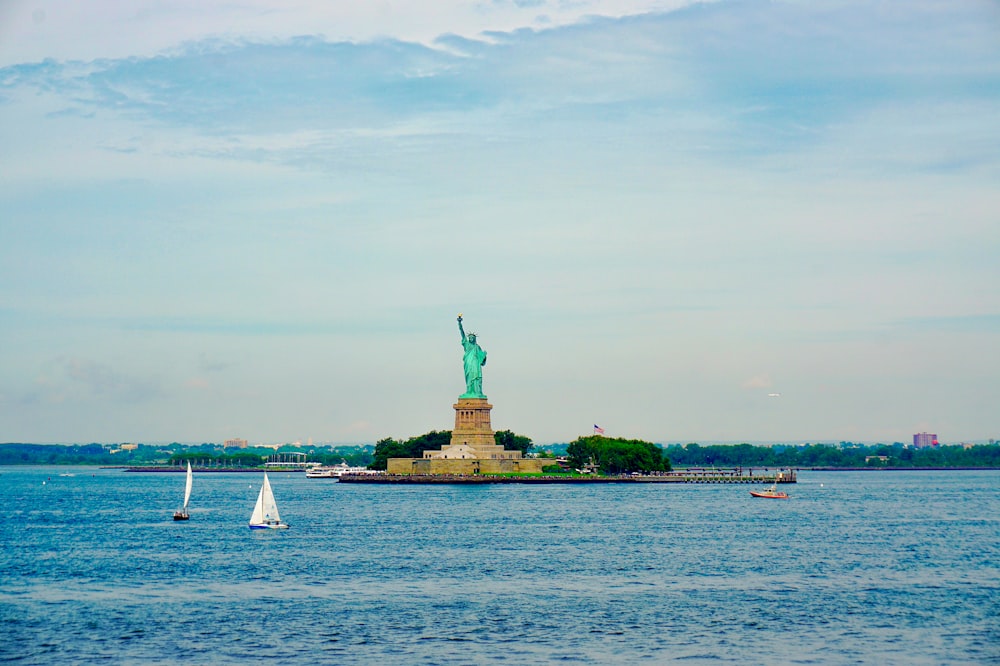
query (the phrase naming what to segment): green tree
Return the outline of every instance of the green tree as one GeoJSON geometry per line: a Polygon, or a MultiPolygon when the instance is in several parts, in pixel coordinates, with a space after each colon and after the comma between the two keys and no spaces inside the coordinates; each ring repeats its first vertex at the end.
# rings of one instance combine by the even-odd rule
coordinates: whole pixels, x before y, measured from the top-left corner
{"type": "Polygon", "coordinates": [[[425,450],[439,450],[443,447],[448,446],[451,442],[451,431],[437,431],[435,430],[409,439],[406,443],[409,453],[406,457],[415,458],[421,458],[425,450]]]}
{"type": "Polygon", "coordinates": [[[508,450],[519,450],[526,456],[533,443],[531,439],[525,436],[515,434],[510,430],[495,431],[495,440],[497,444],[508,450]]]}
{"type": "Polygon", "coordinates": [[[406,444],[397,440],[390,438],[385,438],[376,442],[374,455],[372,463],[369,465],[369,469],[376,470],[387,470],[387,459],[392,458],[409,457],[406,444]]]}
{"type": "Polygon", "coordinates": [[[579,438],[570,443],[567,449],[567,455],[570,465],[575,468],[580,468],[592,462],[605,474],[617,474],[633,472],[643,472],[666,471],[670,470],[670,461],[658,445],[646,441],[611,438],[597,435],[579,438]]]}
{"type": "Polygon", "coordinates": [[[422,458],[424,450],[437,450],[451,443],[451,431],[433,431],[411,438],[404,442],[390,438],[379,440],[376,444],[372,462],[368,469],[379,470],[385,470],[387,466],[387,460],[391,458],[422,458]]]}

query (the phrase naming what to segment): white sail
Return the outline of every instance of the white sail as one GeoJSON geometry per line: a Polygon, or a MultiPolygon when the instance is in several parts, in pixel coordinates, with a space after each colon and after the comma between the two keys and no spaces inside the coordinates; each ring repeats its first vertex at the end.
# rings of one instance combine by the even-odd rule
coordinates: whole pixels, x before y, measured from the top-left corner
{"type": "Polygon", "coordinates": [[[263,524],[264,520],[263,500],[264,492],[264,487],[262,486],[259,494],[252,514],[250,520],[250,525],[256,525],[263,524]]]}
{"type": "Polygon", "coordinates": [[[187,470],[185,491],[183,509],[186,514],[188,508],[192,489],[192,484],[193,478],[191,465],[188,460],[187,466],[187,470]]]}
{"type": "Polygon", "coordinates": [[[278,510],[268,478],[265,472],[263,483],[252,515],[250,521],[250,525],[262,525],[267,523],[280,521],[280,516],[278,510]]]}

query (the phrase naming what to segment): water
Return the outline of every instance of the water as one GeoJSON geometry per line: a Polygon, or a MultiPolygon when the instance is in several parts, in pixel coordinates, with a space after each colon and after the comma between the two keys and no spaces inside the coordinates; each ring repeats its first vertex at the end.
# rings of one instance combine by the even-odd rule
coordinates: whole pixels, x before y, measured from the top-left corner
{"type": "Polygon", "coordinates": [[[0,537],[0,659],[24,663],[240,663],[244,662],[362,664],[627,664],[678,661],[694,664],[1000,664],[1000,472],[803,472],[788,501],[753,499],[744,485],[387,486],[344,484],[292,474],[272,474],[272,485],[289,531],[251,531],[246,527],[262,478],[253,474],[195,474],[190,522],[174,523],[171,515],[183,498],[184,474],[136,474],[90,468],[0,468],[0,494],[6,507],[0,537]]]}

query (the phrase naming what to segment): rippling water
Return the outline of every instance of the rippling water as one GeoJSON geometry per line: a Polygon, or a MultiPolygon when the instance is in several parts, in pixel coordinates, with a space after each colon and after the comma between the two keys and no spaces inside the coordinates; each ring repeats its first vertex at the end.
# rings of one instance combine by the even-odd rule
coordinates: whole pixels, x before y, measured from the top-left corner
{"type": "Polygon", "coordinates": [[[1000,663],[1000,472],[803,472],[788,501],[752,499],[743,485],[386,486],[345,484],[293,474],[272,474],[272,484],[288,531],[251,531],[246,527],[262,478],[247,474],[195,474],[190,522],[175,523],[170,517],[183,496],[183,474],[136,474],[89,468],[6,468],[0,468],[0,494],[4,502],[0,558],[0,658],[28,663],[235,663],[264,659],[277,663],[441,664],[636,663],[957,664],[1000,663]]]}

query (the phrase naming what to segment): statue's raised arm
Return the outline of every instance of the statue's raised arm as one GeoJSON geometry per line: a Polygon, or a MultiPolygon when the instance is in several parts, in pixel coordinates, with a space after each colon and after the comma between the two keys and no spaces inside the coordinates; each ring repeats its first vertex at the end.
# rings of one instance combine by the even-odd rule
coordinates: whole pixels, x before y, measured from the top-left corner
{"type": "Polygon", "coordinates": [[[466,339],[466,335],[462,323],[463,319],[461,314],[459,314],[457,320],[459,329],[461,336],[462,342],[465,343],[466,339]]]}

